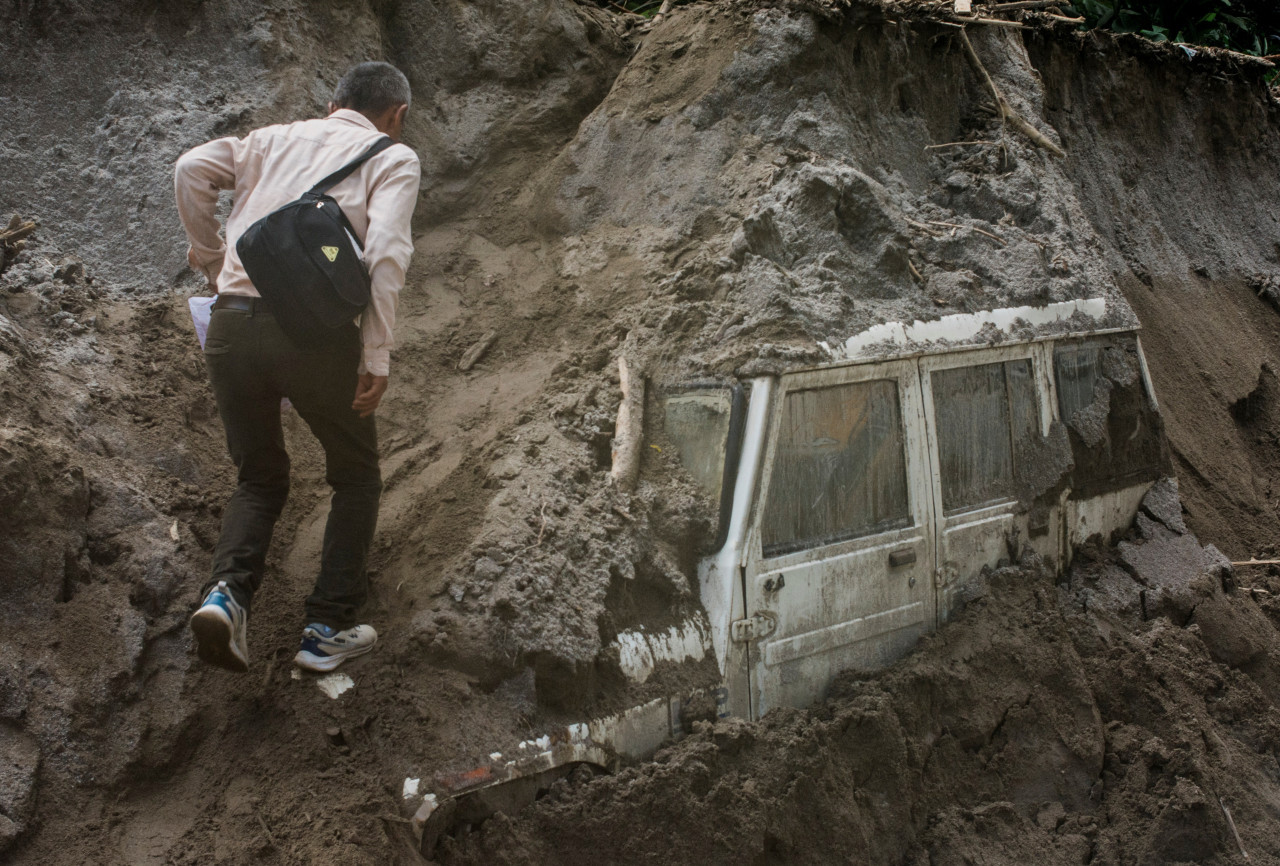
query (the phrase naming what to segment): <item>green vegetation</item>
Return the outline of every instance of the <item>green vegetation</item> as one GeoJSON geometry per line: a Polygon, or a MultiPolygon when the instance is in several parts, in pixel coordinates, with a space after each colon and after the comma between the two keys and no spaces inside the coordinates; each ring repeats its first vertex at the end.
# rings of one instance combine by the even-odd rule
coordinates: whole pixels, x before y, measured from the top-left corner
{"type": "Polygon", "coordinates": [[[1255,55],[1269,55],[1280,51],[1280,12],[1271,0],[1151,0],[1071,0],[1076,13],[1086,18],[1086,26],[1140,34],[1152,40],[1220,47],[1255,55]]]}

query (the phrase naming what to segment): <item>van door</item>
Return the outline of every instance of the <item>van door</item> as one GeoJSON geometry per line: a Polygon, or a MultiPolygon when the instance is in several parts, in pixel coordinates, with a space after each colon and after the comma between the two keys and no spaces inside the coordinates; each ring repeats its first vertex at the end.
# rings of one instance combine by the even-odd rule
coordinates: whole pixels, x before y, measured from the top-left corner
{"type": "Polygon", "coordinates": [[[746,618],[735,624],[734,639],[747,643],[753,718],[779,705],[802,706],[822,697],[837,672],[850,667],[879,668],[902,656],[935,622],[932,506],[918,369],[914,360],[803,372],[781,378],[773,410],[767,453],[743,572],[746,618]]]}
{"type": "Polygon", "coordinates": [[[965,584],[984,569],[1016,558],[1024,541],[1028,541],[1051,561],[1057,558],[1060,531],[1059,504],[1037,516],[1034,525],[1015,497],[1020,468],[1033,458],[1031,452],[1039,437],[1048,434],[1051,415],[1044,348],[1039,345],[1027,344],[996,349],[954,353],[920,359],[920,366],[929,448],[933,508],[937,518],[937,611],[940,624],[958,607],[965,584]]]}

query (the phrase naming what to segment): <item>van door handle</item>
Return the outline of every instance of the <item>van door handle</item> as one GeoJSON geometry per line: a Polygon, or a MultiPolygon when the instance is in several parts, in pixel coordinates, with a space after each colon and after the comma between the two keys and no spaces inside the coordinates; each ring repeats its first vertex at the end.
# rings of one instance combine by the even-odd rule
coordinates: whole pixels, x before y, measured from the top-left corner
{"type": "Polygon", "coordinates": [[[890,567],[894,568],[914,563],[918,560],[914,548],[902,548],[891,552],[888,559],[890,567]]]}

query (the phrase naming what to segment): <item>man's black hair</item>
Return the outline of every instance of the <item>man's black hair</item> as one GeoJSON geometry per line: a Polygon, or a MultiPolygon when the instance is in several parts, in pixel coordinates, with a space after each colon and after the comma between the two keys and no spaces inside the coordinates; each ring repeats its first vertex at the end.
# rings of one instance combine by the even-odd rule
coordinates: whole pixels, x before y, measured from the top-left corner
{"type": "Polygon", "coordinates": [[[367,115],[377,116],[393,107],[410,104],[410,86],[405,74],[386,62],[374,61],[357,64],[345,73],[335,88],[332,99],[336,107],[354,110],[367,115]]]}

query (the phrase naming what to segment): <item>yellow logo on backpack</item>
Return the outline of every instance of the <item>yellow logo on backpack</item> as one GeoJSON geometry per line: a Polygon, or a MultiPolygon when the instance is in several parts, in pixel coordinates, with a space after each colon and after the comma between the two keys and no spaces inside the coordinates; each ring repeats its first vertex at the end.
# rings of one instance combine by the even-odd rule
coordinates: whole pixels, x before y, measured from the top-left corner
{"type": "Polygon", "coordinates": [[[331,262],[335,261],[339,252],[339,248],[334,246],[322,246],[321,249],[327,259],[331,262]]]}

